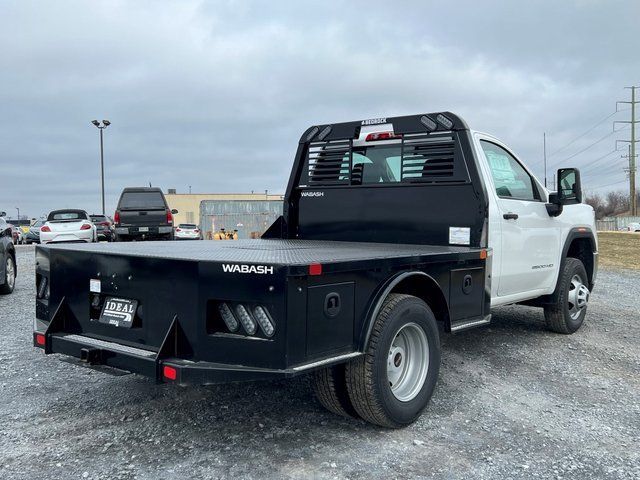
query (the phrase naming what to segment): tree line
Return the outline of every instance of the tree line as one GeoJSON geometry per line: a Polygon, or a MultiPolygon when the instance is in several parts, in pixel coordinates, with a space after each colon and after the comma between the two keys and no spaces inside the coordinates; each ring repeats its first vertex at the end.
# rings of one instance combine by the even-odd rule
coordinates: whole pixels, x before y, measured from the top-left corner
{"type": "MultiPolygon", "coordinates": [[[[629,214],[630,208],[630,195],[621,191],[612,191],[604,195],[597,194],[587,195],[585,198],[584,202],[592,206],[595,212],[596,219],[601,219],[605,217],[620,215],[625,214],[629,214]]],[[[640,206],[640,195],[638,195],[638,203],[640,206]]]]}

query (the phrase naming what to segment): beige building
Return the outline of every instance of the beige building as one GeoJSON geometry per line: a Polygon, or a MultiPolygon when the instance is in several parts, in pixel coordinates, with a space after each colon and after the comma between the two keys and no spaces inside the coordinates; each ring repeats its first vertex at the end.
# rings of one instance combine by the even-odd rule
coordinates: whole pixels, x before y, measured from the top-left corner
{"type": "MultiPolygon", "coordinates": [[[[178,213],[174,217],[174,225],[185,223],[200,224],[200,206],[203,201],[227,201],[231,200],[240,201],[258,201],[262,200],[281,201],[284,199],[284,195],[278,195],[263,193],[230,193],[188,194],[166,193],[165,196],[170,208],[178,210],[178,213]]],[[[170,193],[176,190],[169,189],[170,193]]]]}

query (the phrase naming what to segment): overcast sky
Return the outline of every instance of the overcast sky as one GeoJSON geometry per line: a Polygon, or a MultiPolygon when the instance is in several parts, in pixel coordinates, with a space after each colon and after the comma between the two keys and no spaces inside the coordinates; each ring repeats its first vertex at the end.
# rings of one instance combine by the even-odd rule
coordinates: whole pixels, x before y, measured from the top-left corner
{"type": "Polygon", "coordinates": [[[613,120],[629,120],[629,109],[614,115],[617,100],[629,100],[628,85],[640,84],[639,1],[417,1],[413,2],[193,1],[5,1],[0,2],[0,209],[14,216],[16,206],[33,218],[61,206],[83,208],[92,213],[100,210],[99,137],[91,119],[108,119],[113,123],[105,132],[107,210],[111,215],[122,187],[148,184],[192,192],[283,192],[299,135],[312,124],[448,110],[461,114],[472,128],[496,134],[542,177],[542,134],[546,130],[550,173],[559,165],[582,167],[586,190],[626,189],[624,168],[627,144],[619,144],[620,152],[614,152],[616,139],[629,139],[629,127],[611,135],[613,120]]]}

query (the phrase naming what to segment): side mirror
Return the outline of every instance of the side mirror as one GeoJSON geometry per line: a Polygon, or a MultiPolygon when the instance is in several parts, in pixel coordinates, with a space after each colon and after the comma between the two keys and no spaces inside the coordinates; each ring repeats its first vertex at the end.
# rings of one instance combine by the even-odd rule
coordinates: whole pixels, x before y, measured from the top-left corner
{"type": "Polygon", "coordinates": [[[557,170],[557,203],[564,205],[582,203],[582,194],[580,176],[579,170],[574,168],[566,168],[557,170]]]}
{"type": "Polygon", "coordinates": [[[0,211],[0,217],[6,217],[6,212],[2,211],[0,211]]]}
{"type": "Polygon", "coordinates": [[[172,215],[173,213],[174,215],[179,213],[177,209],[172,209],[171,211],[172,215]]]}

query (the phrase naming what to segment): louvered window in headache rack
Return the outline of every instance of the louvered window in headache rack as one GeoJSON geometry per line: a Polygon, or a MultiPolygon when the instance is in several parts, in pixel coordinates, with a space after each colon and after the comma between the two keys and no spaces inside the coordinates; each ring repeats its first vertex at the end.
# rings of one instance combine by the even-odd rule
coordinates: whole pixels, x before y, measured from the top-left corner
{"type": "Polygon", "coordinates": [[[369,143],[353,145],[353,140],[344,140],[321,142],[312,142],[309,146],[306,158],[305,168],[301,177],[300,186],[314,187],[340,185],[366,185],[408,182],[435,183],[468,182],[468,174],[458,145],[451,134],[413,134],[404,136],[401,140],[386,142],[382,144],[369,143]]]}

